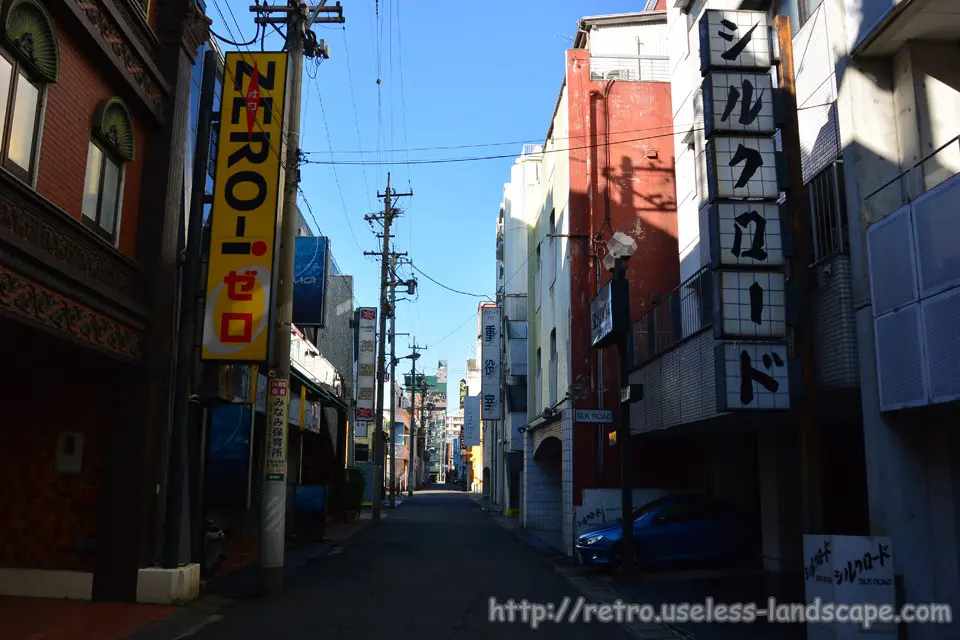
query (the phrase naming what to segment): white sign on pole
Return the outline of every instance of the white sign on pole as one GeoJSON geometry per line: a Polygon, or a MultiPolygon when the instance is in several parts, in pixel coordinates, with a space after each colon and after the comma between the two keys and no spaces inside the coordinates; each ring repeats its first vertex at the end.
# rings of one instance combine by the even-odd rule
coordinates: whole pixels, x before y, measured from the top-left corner
{"type": "Polygon", "coordinates": [[[711,200],[727,198],[757,198],[776,200],[780,193],[780,186],[777,175],[777,153],[773,137],[766,137],[723,135],[707,140],[706,145],[707,173],[709,194],[711,200]]]}
{"type": "Polygon", "coordinates": [[[705,10],[699,22],[701,73],[705,74],[711,71],[734,69],[742,69],[769,68],[773,61],[771,53],[772,33],[766,13],[761,11],[705,10]]]}
{"type": "Polygon", "coordinates": [[[501,414],[501,311],[499,307],[484,307],[482,311],[481,358],[481,396],[482,410],[481,419],[486,420],[501,420],[501,414]]]}
{"type": "Polygon", "coordinates": [[[774,203],[747,202],[743,203],[716,203],[710,206],[708,217],[711,227],[711,265],[713,269],[729,266],[781,267],[784,263],[781,229],[780,206],[774,203]]]}
{"type": "Polygon", "coordinates": [[[716,345],[717,399],[718,411],[723,412],[739,410],[790,410],[789,372],[787,346],[781,343],[761,343],[723,342],[716,345]]]}
{"type": "Polygon", "coordinates": [[[715,299],[719,301],[717,312],[719,317],[714,324],[714,334],[716,338],[784,338],[786,334],[786,308],[785,277],[782,272],[744,271],[721,271],[716,274],[714,281],[718,289],[715,299]]]}
{"type": "Polygon", "coordinates": [[[718,133],[774,134],[776,129],[773,101],[773,80],[770,73],[753,73],[719,72],[710,74],[704,81],[702,87],[705,131],[704,135],[709,138],[718,133]]]}
{"type": "Polygon", "coordinates": [[[464,400],[463,444],[464,447],[478,446],[481,444],[480,435],[480,422],[481,404],[479,396],[466,396],[464,400]]]}
{"type": "MultiPolygon", "coordinates": [[[[897,613],[894,574],[894,557],[891,539],[887,537],[872,537],[827,535],[803,535],[805,600],[808,605],[820,600],[821,605],[874,605],[879,608],[888,605],[892,613],[897,613]]],[[[856,622],[821,621],[806,625],[808,640],[843,640],[867,637],[878,640],[893,640],[898,637],[896,625],[874,621],[867,632],[856,622]]]]}
{"type": "Polygon", "coordinates": [[[613,421],[613,414],[612,410],[602,409],[589,409],[583,410],[579,409],[575,411],[575,422],[580,423],[605,424],[611,424],[613,421]]]}
{"type": "Polygon", "coordinates": [[[358,375],[356,394],[356,431],[357,437],[365,437],[367,432],[366,426],[373,418],[376,381],[376,326],[377,310],[373,308],[359,308],[358,347],[357,361],[358,375]],[[358,435],[362,432],[363,436],[358,435]]]}

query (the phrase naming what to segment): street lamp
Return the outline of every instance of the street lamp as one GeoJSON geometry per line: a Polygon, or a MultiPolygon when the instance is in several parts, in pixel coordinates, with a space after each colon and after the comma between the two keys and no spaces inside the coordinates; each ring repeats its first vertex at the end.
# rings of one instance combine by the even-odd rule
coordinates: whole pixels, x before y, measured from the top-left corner
{"type": "MultiPolygon", "coordinates": [[[[632,490],[633,486],[632,469],[632,452],[630,432],[630,392],[624,397],[623,389],[629,389],[629,364],[628,357],[629,329],[625,328],[618,339],[618,353],[621,395],[619,433],[618,438],[621,448],[621,500],[622,504],[621,537],[622,574],[626,577],[632,574],[635,568],[635,561],[632,516],[633,511],[632,490]]],[[[622,304],[629,322],[629,289],[626,272],[627,262],[636,251],[637,245],[634,239],[622,232],[616,232],[607,244],[608,256],[614,258],[612,273],[615,280],[622,282],[622,304]]]]}
{"type": "Polygon", "coordinates": [[[635,565],[632,517],[633,510],[632,491],[633,486],[629,410],[631,401],[636,399],[629,383],[629,368],[628,351],[630,327],[629,306],[629,286],[626,273],[627,262],[637,249],[636,240],[623,232],[615,232],[607,244],[608,253],[603,259],[603,266],[613,274],[610,282],[600,290],[591,302],[591,343],[594,348],[604,348],[617,342],[620,376],[620,410],[617,440],[620,446],[621,460],[621,501],[622,505],[620,555],[621,559],[621,574],[628,577],[633,571],[635,565]]]}

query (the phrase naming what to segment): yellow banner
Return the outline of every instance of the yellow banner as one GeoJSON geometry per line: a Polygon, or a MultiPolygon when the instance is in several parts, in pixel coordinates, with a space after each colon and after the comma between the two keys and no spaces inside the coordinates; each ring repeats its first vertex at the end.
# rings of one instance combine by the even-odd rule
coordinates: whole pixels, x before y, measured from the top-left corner
{"type": "Polygon", "coordinates": [[[282,191],[280,187],[283,120],[287,62],[286,53],[231,52],[226,54],[213,201],[209,267],[204,322],[202,356],[203,360],[261,362],[267,359],[273,306],[274,258],[276,243],[277,217],[282,191]]]}

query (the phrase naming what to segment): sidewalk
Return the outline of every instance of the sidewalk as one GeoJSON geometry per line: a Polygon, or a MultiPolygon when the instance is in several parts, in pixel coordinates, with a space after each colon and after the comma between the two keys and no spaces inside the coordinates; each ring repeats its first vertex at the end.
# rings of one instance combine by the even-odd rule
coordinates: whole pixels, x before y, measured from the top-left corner
{"type": "MultiPolygon", "coordinates": [[[[172,610],[172,614],[162,619],[148,622],[116,640],[168,640],[192,633],[205,626],[222,618],[222,612],[236,601],[258,597],[258,582],[257,567],[254,561],[242,566],[234,566],[225,574],[221,573],[204,587],[202,597],[193,603],[172,610]]],[[[285,557],[285,582],[289,582],[314,561],[324,556],[339,554],[348,540],[368,527],[372,520],[369,511],[364,511],[356,522],[343,522],[327,523],[324,541],[293,545],[287,549],[285,557]]],[[[49,640],[62,640],[58,636],[49,640]]],[[[381,513],[382,517],[387,517],[388,513],[381,513]]],[[[102,640],[98,637],[89,640],[102,640]]]]}
{"type": "MultiPolygon", "coordinates": [[[[237,547],[214,581],[205,586],[204,593],[198,601],[180,607],[82,601],[78,600],[0,596],[0,636],[5,640],[123,640],[128,638],[138,640],[170,639],[196,628],[235,600],[257,596],[256,546],[248,544],[237,547]]],[[[373,522],[368,512],[355,523],[327,523],[325,541],[291,546],[286,553],[286,576],[288,580],[316,559],[339,552],[345,542],[373,522]]]]}
{"type": "Polygon", "coordinates": [[[2,596],[0,600],[0,635],[5,640],[121,640],[137,630],[170,616],[178,608],[165,606],[94,602],[75,600],[2,596]]]}

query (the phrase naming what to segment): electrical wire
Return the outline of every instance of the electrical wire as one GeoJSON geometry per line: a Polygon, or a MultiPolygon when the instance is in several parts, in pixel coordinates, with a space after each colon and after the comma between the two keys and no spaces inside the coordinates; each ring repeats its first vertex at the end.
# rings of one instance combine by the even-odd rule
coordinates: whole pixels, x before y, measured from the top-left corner
{"type": "MultiPolygon", "coordinates": [[[[363,144],[359,124],[355,90],[352,75],[352,68],[346,28],[342,27],[347,70],[352,104],[353,108],[353,118],[358,141],[358,145],[362,148],[363,144]]],[[[373,211],[373,205],[370,196],[371,191],[369,186],[366,167],[362,172],[365,192],[368,203],[368,209],[373,211]]],[[[331,159],[333,153],[331,149],[331,159]]],[[[363,159],[362,153],[360,158],[363,159]]]]}
{"type": "Polygon", "coordinates": [[[472,311],[470,315],[459,325],[453,330],[438,340],[431,343],[430,346],[435,348],[437,345],[453,335],[457,332],[472,319],[475,320],[477,315],[477,311],[472,311]]]}
{"type": "MultiPolygon", "coordinates": [[[[382,150],[382,151],[397,153],[415,151],[428,151],[453,150],[529,144],[543,144],[543,138],[530,139],[467,144],[402,148],[382,150]]],[[[671,129],[675,131],[688,131],[692,127],[702,126],[702,121],[688,125],[661,125],[654,127],[648,127],[611,131],[609,135],[617,135],[666,129],[671,129]]],[[[835,105],[835,101],[810,105],[799,106],[797,110],[802,111],[818,108],[829,107],[835,105]]],[[[555,136],[550,139],[556,141],[589,138],[595,134],[588,134],[565,136],[555,136]]],[[[333,152],[336,154],[370,154],[375,152],[368,150],[342,150],[333,152]]],[[[304,151],[305,155],[322,152],[304,151]]],[[[612,143],[625,142],[630,140],[614,141],[612,143]]],[[[510,154],[509,157],[515,157],[517,154],[510,154]]]]}
{"type": "MultiPolygon", "coordinates": [[[[347,208],[341,185],[339,180],[338,173],[334,165],[334,175],[335,181],[338,191],[344,217],[347,223],[350,234],[358,250],[363,254],[363,251],[358,241],[348,215],[347,208]]],[[[314,82],[320,105],[328,145],[332,148],[332,143],[327,119],[325,113],[319,82],[314,82]]],[[[316,66],[319,66],[319,61],[316,66]]]]}
{"type": "Polygon", "coordinates": [[[442,288],[455,293],[472,297],[484,298],[492,301],[489,295],[471,293],[458,290],[450,287],[439,282],[424,272],[411,262],[410,261],[410,266],[416,271],[429,280],[442,288]]]}
{"type": "MultiPolygon", "coordinates": [[[[500,159],[517,158],[516,153],[456,158],[420,159],[401,162],[400,164],[448,164],[500,159]]],[[[674,136],[677,132],[671,131],[666,133],[622,140],[605,142],[559,149],[543,150],[542,153],[557,153],[596,148],[642,141],[674,136]]],[[[318,161],[305,159],[303,164],[316,164],[327,165],[331,164],[360,166],[364,164],[381,165],[386,163],[380,162],[348,161],[333,160],[329,161],[318,161]]],[[[703,130],[703,127],[688,129],[680,129],[685,131],[703,130]]]]}

